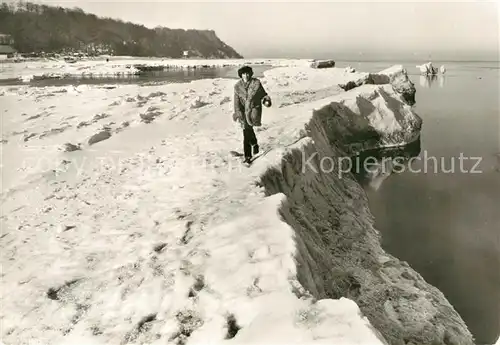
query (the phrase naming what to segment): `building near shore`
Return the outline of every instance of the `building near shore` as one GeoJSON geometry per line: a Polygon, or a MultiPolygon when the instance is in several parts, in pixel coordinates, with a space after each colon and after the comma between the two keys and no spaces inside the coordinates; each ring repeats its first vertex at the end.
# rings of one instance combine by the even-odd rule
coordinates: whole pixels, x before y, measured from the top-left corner
{"type": "Polygon", "coordinates": [[[5,59],[14,57],[16,50],[10,46],[8,45],[0,45],[0,60],[4,60],[5,59]]]}
{"type": "Polygon", "coordinates": [[[0,32],[0,60],[10,58],[14,56],[16,52],[16,51],[12,46],[14,43],[12,36],[5,34],[1,34],[0,32]]]}
{"type": "Polygon", "coordinates": [[[0,45],[12,45],[14,44],[14,40],[11,35],[5,34],[0,33],[0,45]]]}

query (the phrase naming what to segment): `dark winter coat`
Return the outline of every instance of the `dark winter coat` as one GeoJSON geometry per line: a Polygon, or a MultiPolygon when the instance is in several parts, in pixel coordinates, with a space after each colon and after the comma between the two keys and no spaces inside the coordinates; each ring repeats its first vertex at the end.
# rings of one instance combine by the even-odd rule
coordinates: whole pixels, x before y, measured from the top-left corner
{"type": "Polygon", "coordinates": [[[234,112],[233,119],[239,121],[244,128],[245,122],[251,126],[261,126],[262,110],[262,103],[265,99],[271,102],[270,98],[259,80],[255,78],[251,78],[249,82],[245,85],[244,81],[241,78],[234,87],[234,112]]]}

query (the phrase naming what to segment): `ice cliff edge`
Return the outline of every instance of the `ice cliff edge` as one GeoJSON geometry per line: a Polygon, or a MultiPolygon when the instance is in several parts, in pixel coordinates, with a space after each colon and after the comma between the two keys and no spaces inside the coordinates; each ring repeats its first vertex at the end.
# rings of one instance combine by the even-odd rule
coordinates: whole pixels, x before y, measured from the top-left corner
{"type": "Polygon", "coordinates": [[[66,166],[73,166],[79,156],[91,157],[120,148],[121,164],[77,165],[77,176],[68,171],[49,172],[5,197],[3,206],[2,262],[5,268],[1,291],[16,291],[12,298],[5,298],[1,313],[3,341],[8,344],[29,342],[67,344],[277,344],[472,344],[471,336],[460,317],[439,291],[427,284],[417,272],[382,250],[364,192],[352,175],[328,164],[366,149],[401,145],[418,139],[422,122],[403,98],[412,85],[400,68],[398,73],[350,73],[334,68],[323,70],[297,67],[268,70],[262,82],[272,94],[274,106],[266,111],[264,126],[256,132],[264,150],[266,145],[271,149],[247,168],[227,151],[241,146],[240,129],[231,128],[233,79],[202,80],[186,84],[112,88],[80,87],[63,92],[58,88],[8,88],[0,108],[24,100],[26,115],[42,114],[31,119],[28,133],[19,132],[14,123],[3,147],[11,148],[17,140],[42,146],[84,142],[106,122],[111,137],[79,150],[59,154],[66,166]],[[136,139],[133,146],[125,146],[123,138],[136,139]],[[49,121],[42,113],[46,108],[51,110],[49,121]],[[145,123],[143,110],[152,114],[145,123]]]}
{"type": "MultiPolygon", "coordinates": [[[[384,252],[369,208],[365,192],[350,174],[342,174],[338,165],[327,165],[327,173],[323,162],[340,162],[343,158],[370,149],[399,146],[414,142],[420,134],[422,121],[409,104],[414,104],[415,89],[402,66],[396,66],[377,74],[363,74],[358,78],[343,85],[352,84],[348,91],[307,105],[314,109],[295,147],[287,150],[284,158],[272,168],[263,173],[261,182],[269,196],[280,192],[287,197],[280,210],[281,216],[295,231],[297,277],[302,286],[317,299],[346,297],[356,302],[363,313],[389,344],[473,344],[473,339],[464,322],[440,291],[429,284],[406,263],[384,252]]],[[[286,121],[290,127],[295,123],[292,118],[286,121]]]]}

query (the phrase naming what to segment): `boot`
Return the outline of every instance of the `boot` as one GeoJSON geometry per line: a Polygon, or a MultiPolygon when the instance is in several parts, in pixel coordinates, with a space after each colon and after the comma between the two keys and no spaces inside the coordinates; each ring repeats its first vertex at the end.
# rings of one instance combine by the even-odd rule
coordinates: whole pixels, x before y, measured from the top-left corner
{"type": "Polygon", "coordinates": [[[253,155],[257,155],[259,152],[259,145],[257,144],[253,145],[252,144],[252,149],[253,155]]]}

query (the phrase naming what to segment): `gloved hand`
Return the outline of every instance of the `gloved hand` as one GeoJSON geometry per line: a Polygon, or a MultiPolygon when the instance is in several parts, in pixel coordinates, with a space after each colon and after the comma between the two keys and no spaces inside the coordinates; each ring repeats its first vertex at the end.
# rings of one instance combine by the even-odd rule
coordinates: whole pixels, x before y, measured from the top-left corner
{"type": "Polygon", "coordinates": [[[267,95],[268,96],[263,97],[263,105],[268,108],[272,106],[271,98],[267,95]]]}

